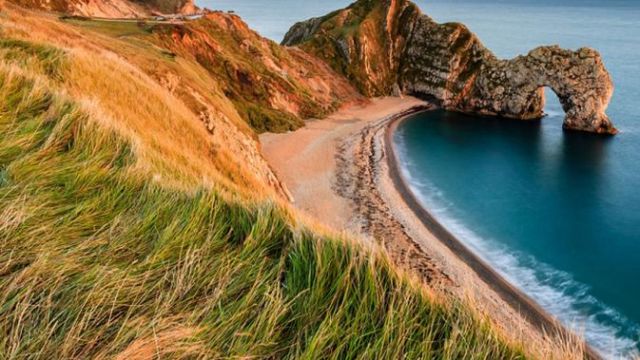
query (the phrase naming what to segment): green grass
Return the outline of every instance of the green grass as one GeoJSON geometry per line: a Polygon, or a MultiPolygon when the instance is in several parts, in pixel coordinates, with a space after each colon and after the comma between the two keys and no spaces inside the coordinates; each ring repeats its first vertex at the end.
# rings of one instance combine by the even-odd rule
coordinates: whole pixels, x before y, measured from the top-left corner
{"type": "Polygon", "coordinates": [[[172,14],[178,12],[186,3],[186,1],[164,0],[134,0],[143,5],[149,6],[162,12],[168,14],[172,14]]]}
{"type": "Polygon", "coordinates": [[[132,354],[168,358],[205,358],[400,359],[436,358],[441,359],[523,359],[520,349],[509,346],[461,304],[441,304],[399,275],[384,255],[372,253],[344,240],[321,237],[296,226],[283,210],[270,203],[249,205],[228,200],[207,189],[186,193],[156,186],[132,170],[135,157],[128,142],[99,126],[74,103],[48,85],[2,63],[0,67],[0,290],[0,359],[18,359],[125,358],[132,354]]]}
{"type": "Polygon", "coordinates": [[[0,58],[8,62],[16,64],[24,67],[36,65],[40,71],[53,78],[60,79],[63,54],[61,50],[45,45],[32,43],[20,40],[8,38],[0,38],[0,58]]]}
{"type": "Polygon", "coordinates": [[[240,115],[252,128],[255,132],[259,133],[270,132],[279,133],[296,130],[304,125],[304,121],[291,114],[273,109],[240,99],[238,99],[233,102],[236,109],[240,115]]]}
{"type": "Polygon", "coordinates": [[[151,31],[154,25],[158,24],[158,21],[148,20],[143,21],[131,20],[115,20],[93,19],[82,19],[70,17],[66,18],[61,18],[61,21],[102,33],[109,36],[118,37],[146,36],[151,34],[151,31]]]}

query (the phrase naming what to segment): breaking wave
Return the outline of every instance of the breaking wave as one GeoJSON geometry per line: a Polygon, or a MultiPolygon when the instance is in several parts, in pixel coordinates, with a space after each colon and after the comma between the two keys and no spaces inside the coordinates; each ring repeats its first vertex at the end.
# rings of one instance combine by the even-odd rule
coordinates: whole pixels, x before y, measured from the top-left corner
{"type": "Polygon", "coordinates": [[[525,253],[509,248],[495,240],[481,237],[468,228],[453,213],[453,204],[446,199],[443,193],[426,179],[413,177],[411,169],[415,169],[415,165],[409,159],[401,136],[395,136],[395,142],[402,174],[421,204],[446,228],[475,253],[502,275],[507,280],[530,297],[574,332],[584,337],[591,346],[607,359],[635,358],[640,355],[638,351],[638,341],[633,339],[640,331],[640,326],[634,323],[612,308],[601,302],[591,294],[588,286],[575,280],[569,273],[554,268],[525,253]],[[621,329],[631,329],[624,333],[621,329]]]}

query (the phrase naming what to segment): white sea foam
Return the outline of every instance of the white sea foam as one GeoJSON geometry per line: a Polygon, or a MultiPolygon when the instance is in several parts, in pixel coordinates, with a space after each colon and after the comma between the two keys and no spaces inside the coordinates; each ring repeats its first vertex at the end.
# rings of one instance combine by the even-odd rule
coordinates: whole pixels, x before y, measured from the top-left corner
{"type": "Polygon", "coordinates": [[[401,135],[395,138],[400,157],[402,174],[421,203],[450,231],[467,246],[510,282],[532,298],[547,311],[557,317],[563,324],[582,336],[606,359],[621,359],[639,357],[637,340],[621,333],[620,329],[632,329],[631,333],[640,334],[640,327],[612,308],[603,303],[590,294],[589,287],[575,280],[569,273],[559,270],[539,261],[532,256],[509,248],[496,241],[478,236],[454,216],[452,204],[445,197],[443,193],[426,179],[417,179],[410,170],[416,166],[405,154],[406,150],[401,135]]]}

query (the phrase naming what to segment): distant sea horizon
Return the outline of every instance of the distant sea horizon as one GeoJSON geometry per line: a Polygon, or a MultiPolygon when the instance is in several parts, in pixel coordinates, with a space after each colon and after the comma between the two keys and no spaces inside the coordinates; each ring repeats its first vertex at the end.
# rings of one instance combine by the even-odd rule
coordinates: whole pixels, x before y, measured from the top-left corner
{"type": "MultiPolygon", "coordinates": [[[[400,126],[394,137],[405,176],[422,203],[452,232],[514,284],[586,339],[607,358],[629,358],[640,351],[640,164],[640,118],[637,108],[640,90],[640,1],[628,0],[599,1],[557,0],[421,0],[416,2],[424,12],[439,22],[463,22],[500,58],[512,58],[541,45],[557,45],[574,50],[587,45],[600,51],[614,81],[615,91],[608,113],[621,134],[612,138],[601,138],[590,135],[563,132],[561,126],[564,114],[555,94],[547,89],[547,117],[540,122],[529,123],[467,116],[440,111],[418,115],[400,126]]],[[[293,23],[347,6],[351,1],[300,2],[293,0],[275,0],[268,3],[252,0],[212,0],[196,2],[200,6],[223,10],[233,10],[262,35],[279,42],[293,23]]]]}

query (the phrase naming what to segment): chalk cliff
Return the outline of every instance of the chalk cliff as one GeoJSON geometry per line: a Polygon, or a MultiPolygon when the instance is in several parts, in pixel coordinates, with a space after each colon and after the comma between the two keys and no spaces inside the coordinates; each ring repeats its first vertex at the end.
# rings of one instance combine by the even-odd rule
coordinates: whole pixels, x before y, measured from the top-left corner
{"type": "Polygon", "coordinates": [[[282,41],[285,46],[297,46],[327,61],[332,67],[346,76],[367,96],[376,96],[403,93],[434,100],[446,109],[474,114],[493,115],[522,120],[538,119],[544,115],[544,88],[549,87],[557,94],[566,113],[564,129],[614,135],[617,131],[605,113],[613,92],[613,84],[599,53],[586,47],[575,51],[562,49],[556,46],[538,47],[528,54],[509,60],[498,59],[465,25],[457,23],[438,24],[409,0],[359,0],[345,9],[334,12],[324,17],[311,19],[293,26],[282,41]]]}

